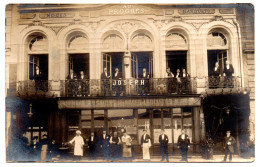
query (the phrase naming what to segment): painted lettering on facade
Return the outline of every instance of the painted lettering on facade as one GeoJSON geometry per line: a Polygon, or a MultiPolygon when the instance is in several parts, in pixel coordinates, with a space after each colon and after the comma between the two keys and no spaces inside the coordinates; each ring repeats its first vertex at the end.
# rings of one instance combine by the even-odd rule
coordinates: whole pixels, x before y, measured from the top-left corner
{"type": "Polygon", "coordinates": [[[144,8],[133,5],[121,5],[119,6],[118,6],[114,8],[108,9],[108,15],[118,15],[133,14],[146,14],[146,10],[144,8]]]}
{"type": "Polygon", "coordinates": [[[43,19],[54,18],[71,18],[75,16],[75,14],[73,13],[42,13],[38,16],[43,19]]]}
{"type": "Polygon", "coordinates": [[[145,80],[113,80],[112,84],[115,86],[116,85],[128,85],[126,84],[133,85],[144,85],[145,84],[145,80]]]}
{"type": "Polygon", "coordinates": [[[211,9],[199,8],[192,8],[194,9],[190,8],[192,9],[180,9],[178,10],[179,14],[214,14],[215,13],[215,9],[211,9]]]}

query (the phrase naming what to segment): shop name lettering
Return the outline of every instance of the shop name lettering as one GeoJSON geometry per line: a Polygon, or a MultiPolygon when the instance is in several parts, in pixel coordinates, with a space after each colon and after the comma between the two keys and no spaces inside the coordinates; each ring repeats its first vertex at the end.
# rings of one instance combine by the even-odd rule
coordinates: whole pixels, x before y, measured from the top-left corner
{"type": "Polygon", "coordinates": [[[211,14],[215,13],[215,9],[180,9],[179,12],[181,14],[211,14]]]}
{"type": "Polygon", "coordinates": [[[40,14],[40,18],[67,18],[74,17],[74,13],[42,13],[44,14],[40,14]]]}
{"type": "Polygon", "coordinates": [[[113,80],[112,85],[115,85],[113,86],[118,85],[127,85],[128,82],[129,84],[130,85],[144,85],[145,81],[146,80],[113,80]]]}
{"type": "Polygon", "coordinates": [[[109,15],[115,15],[130,14],[143,14],[145,13],[145,9],[143,8],[139,8],[135,7],[132,5],[123,5],[122,8],[119,8],[109,9],[108,12],[109,15]]]}

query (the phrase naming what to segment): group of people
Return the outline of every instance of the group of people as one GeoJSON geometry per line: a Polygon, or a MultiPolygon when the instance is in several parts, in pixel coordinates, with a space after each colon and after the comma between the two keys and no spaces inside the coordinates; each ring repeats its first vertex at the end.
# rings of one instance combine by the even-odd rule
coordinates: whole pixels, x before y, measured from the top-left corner
{"type": "Polygon", "coordinates": [[[167,80],[167,84],[168,92],[171,93],[179,93],[177,94],[187,93],[189,90],[190,82],[189,77],[190,77],[185,68],[182,69],[182,71],[179,69],[177,69],[175,74],[174,75],[172,71],[171,73],[171,69],[168,67],[166,70],[166,75],[168,79],[167,80]]]}
{"type": "MultiPolygon", "coordinates": [[[[131,136],[124,131],[122,138],[118,136],[117,132],[113,132],[112,136],[108,135],[106,131],[107,130],[103,130],[103,134],[99,137],[93,132],[91,132],[91,135],[88,140],[87,143],[89,150],[89,156],[90,160],[96,160],[96,154],[98,149],[101,148],[103,154],[104,160],[109,161],[117,161],[122,159],[126,161],[128,160],[132,160],[133,156],[132,145],[132,140],[131,136]]],[[[70,144],[74,144],[74,160],[79,161],[83,155],[84,138],[81,135],[81,131],[77,130],[76,135],[73,139],[68,142],[70,144]]],[[[151,138],[146,129],[144,128],[140,143],[142,148],[143,160],[150,161],[151,157],[150,156],[151,138]]],[[[177,145],[180,149],[182,153],[182,157],[181,161],[187,161],[187,154],[190,142],[188,135],[182,129],[182,134],[179,136],[177,145]]],[[[161,133],[159,137],[160,148],[162,157],[161,161],[165,160],[169,163],[168,151],[168,147],[169,139],[164,130],[161,130],[161,133]]]]}
{"type": "Polygon", "coordinates": [[[89,94],[89,84],[88,80],[89,78],[88,76],[84,74],[84,71],[80,71],[80,75],[78,76],[74,73],[73,69],[70,69],[70,72],[66,79],[68,80],[68,96],[88,96],[89,94]]]}
{"type": "MultiPolygon", "coordinates": [[[[114,161],[120,160],[121,158],[125,160],[131,160],[132,156],[132,149],[131,145],[132,139],[126,132],[124,132],[122,137],[119,137],[117,132],[115,130],[111,136],[107,134],[106,130],[103,130],[103,132],[102,136],[98,137],[94,132],[91,132],[91,134],[87,141],[87,147],[89,150],[89,156],[90,160],[96,160],[98,150],[101,149],[103,154],[104,160],[109,161],[109,160],[114,161]]],[[[68,142],[69,144],[73,144],[74,142],[74,160],[78,161],[79,160],[80,160],[83,155],[83,147],[85,143],[83,138],[81,135],[81,131],[77,130],[76,135],[73,139],[68,142]]]]}
{"type": "Polygon", "coordinates": [[[232,64],[230,64],[229,60],[226,60],[225,63],[224,69],[221,69],[218,61],[217,63],[216,61],[215,66],[212,72],[212,76],[210,77],[210,81],[209,83],[211,88],[217,88],[221,86],[228,87],[233,87],[233,77],[232,77],[234,73],[234,69],[232,64]],[[224,83],[222,86],[220,83],[220,78],[222,75],[223,74],[224,79],[224,83]]]}

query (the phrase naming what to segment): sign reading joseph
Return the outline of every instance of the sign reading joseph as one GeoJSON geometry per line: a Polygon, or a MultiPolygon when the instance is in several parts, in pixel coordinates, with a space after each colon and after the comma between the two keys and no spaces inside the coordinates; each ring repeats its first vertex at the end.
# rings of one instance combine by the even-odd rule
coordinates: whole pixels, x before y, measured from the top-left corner
{"type": "Polygon", "coordinates": [[[201,101],[199,97],[156,97],[136,98],[132,98],[128,97],[130,98],[121,98],[99,99],[101,98],[93,99],[63,99],[59,99],[58,104],[59,109],[112,109],[120,109],[125,108],[123,109],[132,108],[154,108],[175,107],[182,107],[184,106],[189,107],[196,106],[200,106],[201,101]]]}

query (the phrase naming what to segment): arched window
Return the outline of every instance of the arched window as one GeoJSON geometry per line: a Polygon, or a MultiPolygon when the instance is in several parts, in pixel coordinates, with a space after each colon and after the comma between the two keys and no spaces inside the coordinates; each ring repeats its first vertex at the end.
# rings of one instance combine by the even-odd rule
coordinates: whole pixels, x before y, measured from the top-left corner
{"type": "Polygon", "coordinates": [[[185,37],[181,34],[180,33],[176,33],[172,32],[174,33],[169,33],[166,37],[166,49],[169,50],[187,50],[188,46],[187,48],[187,41],[185,37]]]}
{"type": "Polygon", "coordinates": [[[71,38],[70,39],[68,43],[68,49],[71,50],[77,50],[88,49],[88,42],[89,44],[87,37],[83,35],[75,35],[71,38]]]}
{"type": "Polygon", "coordinates": [[[117,50],[124,50],[124,43],[122,37],[116,34],[111,34],[107,36],[106,36],[103,41],[102,45],[103,49],[114,51],[117,50]]]}
{"type": "Polygon", "coordinates": [[[149,50],[153,50],[153,42],[150,36],[144,33],[137,33],[139,34],[134,35],[131,41],[131,50],[140,50],[138,51],[144,50],[148,51],[149,50]]]}
{"type": "Polygon", "coordinates": [[[47,37],[41,36],[37,36],[35,37],[34,37],[30,40],[29,45],[29,50],[32,51],[46,51],[47,53],[48,49],[48,42],[46,38],[47,37]]]}
{"type": "Polygon", "coordinates": [[[227,40],[226,38],[222,33],[218,32],[212,32],[208,34],[207,41],[207,46],[210,47],[223,47],[227,46],[227,40]]]}

